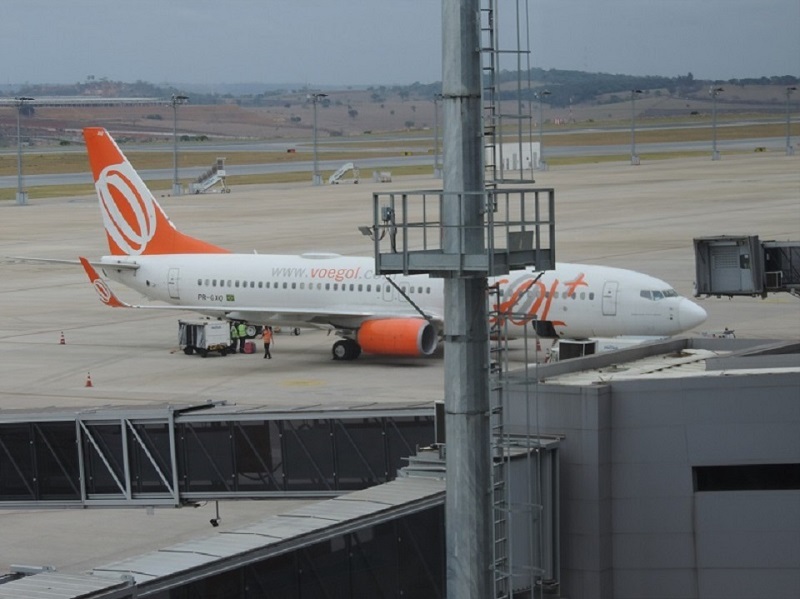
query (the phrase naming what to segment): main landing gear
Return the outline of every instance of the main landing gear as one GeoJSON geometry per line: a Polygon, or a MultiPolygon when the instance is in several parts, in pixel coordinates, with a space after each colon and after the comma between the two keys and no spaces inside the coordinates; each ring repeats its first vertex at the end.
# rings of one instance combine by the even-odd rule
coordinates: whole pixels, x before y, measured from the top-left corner
{"type": "Polygon", "coordinates": [[[359,357],[361,353],[361,347],[357,342],[351,339],[343,339],[334,343],[332,350],[333,360],[353,360],[359,357]]]}

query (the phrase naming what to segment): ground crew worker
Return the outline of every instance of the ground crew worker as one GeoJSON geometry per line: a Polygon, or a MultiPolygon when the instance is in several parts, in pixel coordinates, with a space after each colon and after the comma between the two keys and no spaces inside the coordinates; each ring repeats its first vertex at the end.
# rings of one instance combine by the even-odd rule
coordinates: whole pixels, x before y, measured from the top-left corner
{"type": "Polygon", "coordinates": [[[235,354],[237,350],[238,330],[236,323],[231,323],[230,334],[231,339],[230,352],[235,354]]]}
{"type": "Polygon", "coordinates": [[[264,349],[265,353],[264,355],[264,359],[271,359],[270,345],[271,345],[273,334],[272,327],[265,326],[262,333],[262,338],[264,345],[264,349]]]}
{"type": "Polygon", "coordinates": [[[244,322],[240,322],[237,326],[237,330],[239,343],[239,353],[245,353],[245,343],[247,336],[247,327],[244,322]]]}

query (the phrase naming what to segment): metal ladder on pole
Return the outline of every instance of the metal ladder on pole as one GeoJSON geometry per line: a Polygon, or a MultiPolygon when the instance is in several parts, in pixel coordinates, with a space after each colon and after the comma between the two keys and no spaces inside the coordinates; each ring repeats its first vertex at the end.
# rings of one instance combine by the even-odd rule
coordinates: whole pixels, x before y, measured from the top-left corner
{"type": "Polygon", "coordinates": [[[492,462],[491,473],[493,521],[493,541],[492,564],[495,594],[495,599],[511,598],[511,580],[512,568],[509,517],[510,504],[508,470],[508,448],[507,437],[504,429],[505,375],[508,369],[507,356],[507,322],[503,314],[501,289],[498,283],[488,287],[489,315],[489,392],[490,396],[491,456],[492,462]]]}
{"type": "Polygon", "coordinates": [[[498,99],[499,91],[497,77],[498,61],[496,21],[497,0],[483,0],[480,19],[481,33],[481,61],[483,124],[484,180],[487,187],[496,185],[498,178],[498,162],[502,161],[502,151],[498,147],[497,136],[502,134],[502,119],[499,112],[498,99]]]}
{"type": "Polygon", "coordinates": [[[534,183],[533,130],[532,97],[533,93],[527,23],[529,0],[516,0],[517,15],[514,36],[517,46],[507,49],[500,46],[498,27],[498,0],[482,0],[480,23],[481,33],[481,66],[483,105],[484,175],[486,187],[493,187],[500,183],[534,183]],[[515,86],[505,85],[500,74],[507,71],[518,73],[515,86]],[[503,142],[506,134],[513,143],[503,142]],[[523,15],[526,21],[520,22],[523,15]]]}

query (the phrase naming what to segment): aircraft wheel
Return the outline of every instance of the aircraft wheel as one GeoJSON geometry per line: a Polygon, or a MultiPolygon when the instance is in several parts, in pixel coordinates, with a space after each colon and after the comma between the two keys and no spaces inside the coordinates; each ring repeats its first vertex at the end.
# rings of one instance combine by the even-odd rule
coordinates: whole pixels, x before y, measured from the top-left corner
{"type": "Polygon", "coordinates": [[[292,329],[292,334],[295,336],[299,336],[301,331],[300,332],[300,328],[296,327],[292,329]]]}
{"type": "Polygon", "coordinates": [[[208,350],[204,348],[201,348],[197,350],[199,355],[203,358],[206,358],[208,354],[208,350]]]}
{"type": "Polygon", "coordinates": [[[253,325],[247,325],[246,330],[246,335],[249,337],[255,337],[257,333],[257,328],[253,325]]]}
{"type": "Polygon", "coordinates": [[[227,356],[227,349],[224,348],[220,350],[220,353],[223,357],[227,356]]]}
{"type": "Polygon", "coordinates": [[[347,355],[347,347],[345,341],[341,340],[336,342],[335,342],[332,348],[332,354],[334,360],[345,360],[347,355]]]}
{"type": "Polygon", "coordinates": [[[334,360],[353,360],[360,356],[361,350],[360,346],[354,340],[344,339],[336,342],[333,346],[332,351],[334,360]]]}

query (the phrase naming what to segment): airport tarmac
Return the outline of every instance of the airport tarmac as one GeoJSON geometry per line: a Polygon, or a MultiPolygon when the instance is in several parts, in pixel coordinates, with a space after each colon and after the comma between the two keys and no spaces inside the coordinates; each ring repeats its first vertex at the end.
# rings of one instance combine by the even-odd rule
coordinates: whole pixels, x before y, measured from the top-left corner
{"type": "MultiPolygon", "coordinates": [[[[441,357],[399,360],[365,355],[353,362],[333,362],[330,351],[334,338],[321,331],[304,330],[299,336],[279,334],[273,346],[274,360],[263,360],[260,354],[205,358],[183,355],[178,346],[176,312],[110,309],[101,304],[79,265],[18,263],[7,256],[68,259],[98,257],[107,251],[96,197],[39,200],[31,198],[25,207],[10,202],[0,205],[0,413],[4,410],[203,402],[207,400],[272,407],[310,406],[330,407],[405,402],[430,402],[443,398],[443,365],[441,357]],[[93,387],[84,386],[90,374],[93,387]]],[[[610,265],[642,271],[670,282],[681,295],[692,296],[695,276],[692,238],[717,235],[757,235],[763,240],[800,240],[800,157],[765,153],[645,162],[639,166],[613,163],[561,167],[537,174],[536,186],[556,189],[556,253],[559,261],[610,265]]],[[[432,177],[396,178],[391,183],[362,182],[316,187],[306,184],[239,186],[231,179],[232,193],[159,198],[167,213],[181,230],[237,252],[284,253],[331,251],[347,255],[371,255],[372,244],[356,227],[371,224],[372,193],[435,188],[442,183],[432,177]]],[[[191,537],[209,535],[213,506],[195,510],[158,510],[150,517],[141,510],[32,511],[0,509],[0,575],[12,564],[52,565],[63,571],[77,571],[191,537]]],[[[766,298],[700,299],[710,318],[689,336],[732,328],[738,338],[800,339],[800,300],[785,293],[766,298]]],[[[245,502],[223,507],[223,526],[232,528],[297,502],[245,502]]],[[[128,302],[143,301],[138,295],[118,285],[113,288],[128,302]]]]}

